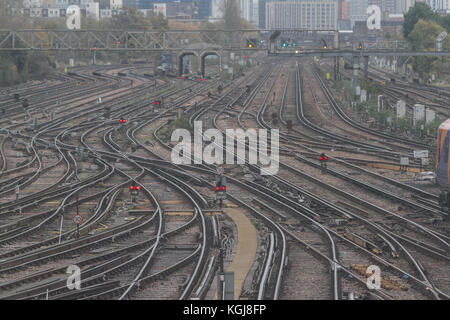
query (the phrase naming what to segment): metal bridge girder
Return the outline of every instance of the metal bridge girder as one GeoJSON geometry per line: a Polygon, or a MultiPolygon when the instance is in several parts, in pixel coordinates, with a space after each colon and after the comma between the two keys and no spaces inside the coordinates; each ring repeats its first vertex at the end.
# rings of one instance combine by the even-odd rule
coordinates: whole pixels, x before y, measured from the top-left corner
{"type": "MultiPolygon", "coordinates": [[[[140,51],[176,51],[184,49],[195,43],[205,43],[218,46],[223,50],[269,50],[269,40],[252,48],[246,47],[247,40],[258,38],[268,40],[269,35],[273,34],[274,30],[242,30],[174,30],[162,31],[154,30],[148,31],[138,30],[134,31],[124,30],[0,30],[0,51],[23,50],[91,50],[94,45],[100,50],[117,51],[123,50],[140,51]]],[[[278,30],[280,34],[284,34],[292,37],[299,34],[313,31],[301,29],[278,30]]],[[[334,30],[316,30],[316,32],[338,32],[334,30]]]]}

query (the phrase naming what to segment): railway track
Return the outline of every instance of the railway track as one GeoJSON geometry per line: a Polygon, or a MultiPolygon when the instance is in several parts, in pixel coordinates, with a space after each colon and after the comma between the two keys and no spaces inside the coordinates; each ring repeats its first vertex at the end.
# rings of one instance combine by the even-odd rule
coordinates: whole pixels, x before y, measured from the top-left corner
{"type": "MultiPolygon", "coordinates": [[[[206,213],[215,211],[213,182],[217,167],[209,164],[174,165],[170,158],[173,146],[160,133],[176,117],[183,117],[191,124],[201,120],[204,128],[218,128],[225,138],[227,127],[280,129],[280,171],[275,175],[261,176],[264,166],[252,164],[239,155],[242,165],[226,167],[228,201],[239,207],[251,220],[261,224],[257,234],[260,247],[244,294],[253,299],[281,299],[297,297],[289,281],[301,279],[311,286],[303,270],[295,270],[295,265],[302,262],[297,250],[323,266],[315,274],[322,287],[317,298],[341,300],[349,291],[356,291],[367,299],[448,299],[448,286],[437,282],[436,270],[448,266],[448,237],[445,233],[445,214],[433,205],[437,199],[435,194],[382,175],[346,159],[344,155],[359,152],[361,161],[393,161],[419,144],[408,139],[400,139],[361,126],[348,118],[318,75],[314,79],[349,132],[358,130],[375,137],[370,143],[350,137],[329,133],[309,118],[311,106],[305,103],[301,69],[290,62],[276,65],[269,61],[246,76],[225,84],[222,92],[216,92],[218,81],[213,79],[200,83],[193,81],[175,81],[182,86],[174,87],[171,81],[149,81],[138,75],[122,77],[124,81],[139,81],[143,83],[121,93],[114,93],[116,77],[96,69],[96,75],[75,75],[93,89],[104,88],[106,98],[98,105],[93,94],[91,104],[83,105],[79,92],[70,93],[71,86],[59,86],[67,100],[58,110],[56,119],[45,121],[31,131],[24,131],[27,124],[18,117],[1,132],[0,192],[3,196],[0,206],[0,298],[5,299],[186,299],[211,297],[213,278],[218,273],[219,246],[223,224],[206,213]],[[421,217],[406,217],[351,193],[346,189],[363,187],[371,192],[441,221],[444,226],[427,226],[421,217]],[[380,264],[384,277],[381,289],[368,290],[361,265],[380,264]],[[67,262],[83,267],[82,290],[71,291],[65,286],[67,262]],[[315,157],[326,148],[339,149],[340,157],[330,157],[330,164],[324,176],[334,179],[333,185],[321,178],[315,157]],[[13,141],[22,141],[29,151],[19,164],[10,157],[13,141]],[[140,185],[142,196],[133,204],[126,199],[129,185],[140,185]],[[82,208],[85,219],[78,230],[69,222],[77,207],[82,208]],[[160,110],[151,107],[152,100],[162,96],[171,103],[160,110]],[[172,210],[186,210],[186,217],[168,214],[172,210]],[[25,194],[15,199],[15,187],[18,183],[25,194]],[[287,129],[287,115],[295,124],[295,129],[287,129]],[[399,231],[392,228],[393,220],[405,230],[399,231]],[[140,212],[141,216],[131,216],[132,211],[140,212]],[[126,119],[126,125],[119,123],[119,119],[126,119]],[[37,181],[45,185],[36,189],[37,181]],[[66,110],[73,102],[74,110],[66,110]],[[47,175],[56,179],[49,183],[47,175]],[[103,76],[102,84],[95,83],[103,76]],[[355,173],[365,178],[358,180],[355,173]]],[[[45,82],[34,86],[36,98],[45,91],[45,82]]],[[[38,113],[41,107],[37,106],[30,113],[38,113]]]]}

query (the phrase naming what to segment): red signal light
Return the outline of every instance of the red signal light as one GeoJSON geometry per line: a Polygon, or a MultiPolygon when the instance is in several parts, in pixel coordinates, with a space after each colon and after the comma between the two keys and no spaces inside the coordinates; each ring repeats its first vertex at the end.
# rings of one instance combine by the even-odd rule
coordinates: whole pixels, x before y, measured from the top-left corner
{"type": "Polygon", "coordinates": [[[95,45],[93,48],[94,51],[98,49],[97,48],[95,45]]]}
{"type": "Polygon", "coordinates": [[[328,160],[328,157],[326,156],[325,155],[324,160],[328,160]]]}
{"type": "Polygon", "coordinates": [[[200,78],[200,82],[204,81],[204,79],[202,78],[200,78]]]}
{"type": "Polygon", "coordinates": [[[122,43],[119,41],[117,41],[117,45],[120,45],[122,43]]]}
{"type": "Polygon", "coordinates": [[[322,161],[325,159],[322,157],[320,157],[319,160],[322,161]]]}
{"type": "Polygon", "coordinates": [[[180,76],[180,79],[184,79],[184,77],[182,76],[180,76]]]}
{"type": "Polygon", "coordinates": [[[226,191],[226,187],[224,186],[222,186],[222,191],[226,191]]]}
{"type": "Polygon", "coordinates": [[[216,191],[219,191],[220,189],[220,187],[218,185],[216,188],[216,191]]]}
{"type": "Polygon", "coordinates": [[[247,56],[244,56],[244,59],[247,59],[247,56]]]}
{"type": "Polygon", "coordinates": [[[138,190],[139,191],[141,187],[140,186],[136,186],[136,190],[138,190]]]}
{"type": "Polygon", "coordinates": [[[130,190],[134,190],[134,186],[130,186],[129,188],[130,190]]]}

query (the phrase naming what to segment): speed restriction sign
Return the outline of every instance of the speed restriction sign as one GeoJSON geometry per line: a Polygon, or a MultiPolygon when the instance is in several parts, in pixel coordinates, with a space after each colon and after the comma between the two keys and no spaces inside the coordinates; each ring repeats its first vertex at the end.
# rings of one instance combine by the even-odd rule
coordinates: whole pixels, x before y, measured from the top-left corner
{"type": "Polygon", "coordinates": [[[81,215],[77,214],[73,217],[73,222],[76,224],[80,224],[82,222],[83,218],[81,215]]]}

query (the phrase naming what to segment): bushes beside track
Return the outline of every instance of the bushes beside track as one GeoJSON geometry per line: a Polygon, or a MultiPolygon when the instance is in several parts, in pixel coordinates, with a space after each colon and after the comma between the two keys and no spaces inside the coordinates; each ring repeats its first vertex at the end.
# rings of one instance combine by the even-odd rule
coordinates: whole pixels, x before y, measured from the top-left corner
{"type": "Polygon", "coordinates": [[[158,136],[165,142],[170,142],[173,131],[177,129],[186,129],[192,132],[192,128],[190,126],[189,121],[189,117],[186,115],[184,115],[180,118],[172,121],[167,124],[158,131],[158,136]]]}

